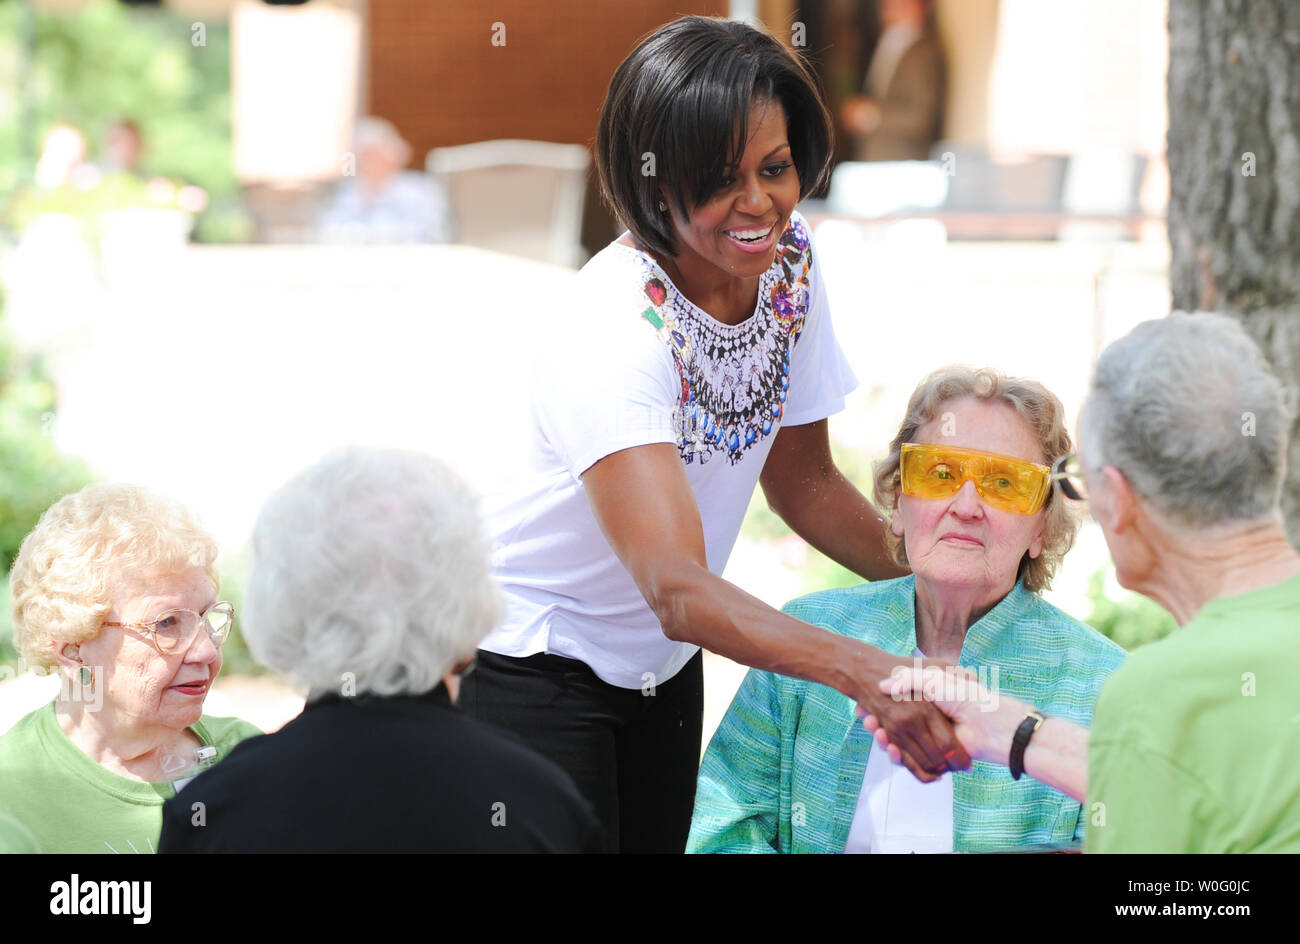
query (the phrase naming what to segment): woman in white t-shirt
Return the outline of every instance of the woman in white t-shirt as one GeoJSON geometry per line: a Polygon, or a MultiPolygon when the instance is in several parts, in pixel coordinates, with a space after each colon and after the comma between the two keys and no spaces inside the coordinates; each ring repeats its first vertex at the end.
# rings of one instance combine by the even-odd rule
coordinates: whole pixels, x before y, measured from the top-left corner
{"type": "Polygon", "coordinates": [[[496,573],[509,599],[506,624],[482,643],[477,671],[465,680],[460,705],[474,715],[509,728],[570,772],[607,827],[610,850],[681,852],[689,832],[702,727],[701,646],[750,666],[824,683],[865,704],[901,747],[913,772],[925,782],[970,763],[948,724],[927,702],[891,702],[878,685],[902,659],[782,614],[720,578],[756,483],[778,515],[811,544],[865,578],[898,576],[884,544],[882,522],[866,498],[840,474],[831,456],[826,422],[857,383],[835,339],[809,228],[794,206],[824,183],[829,169],[832,124],[811,74],[799,59],[766,33],[734,21],[686,16],[644,39],[615,72],[602,110],[595,151],[603,193],[629,230],[583,267],[576,296],[542,310],[547,343],[537,348],[532,433],[516,489],[490,504],[490,524],[497,542],[496,573]]]}

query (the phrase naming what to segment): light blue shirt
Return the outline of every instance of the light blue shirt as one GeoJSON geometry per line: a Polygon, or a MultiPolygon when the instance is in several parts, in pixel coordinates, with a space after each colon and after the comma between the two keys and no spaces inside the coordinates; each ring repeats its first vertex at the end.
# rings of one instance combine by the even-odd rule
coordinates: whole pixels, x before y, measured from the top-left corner
{"type": "Polygon", "coordinates": [[[368,203],[359,178],[347,178],[339,187],[330,206],[321,218],[320,233],[323,241],[351,243],[445,243],[452,241],[454,228],[448,201],[440,185],[426,174],[415,171],[404,171],[394,175],[368,203]]]}
{"type": "MultiPolygon", "coordinates": [[[[688,852],[842,852],[846,846],[873,741],[854,713],[854,701],[830,687],[751,669],[709,745],[700,769],[688,852]]],[[[1122,648],[1017,583],[1007,596],[968,629],[958,662],[977,671],[986,688],[1024,701],[1053,716],[1087,727],[1101,686],[1126,656],[1122,648]]],[[[1005,766],[976,760],[971,771],[952,772],[953,850],[962,851],[994,850],[1027,845],[1070,842],[1083,837],[1085,820],[1080,802],[1025,775],[1014,781],[1005,766]]],[[[916,648],[914,576],[810,594],[789,603],[784,611],[802,620],[876,646],[894,656],[910,656],[916,648]]]]}

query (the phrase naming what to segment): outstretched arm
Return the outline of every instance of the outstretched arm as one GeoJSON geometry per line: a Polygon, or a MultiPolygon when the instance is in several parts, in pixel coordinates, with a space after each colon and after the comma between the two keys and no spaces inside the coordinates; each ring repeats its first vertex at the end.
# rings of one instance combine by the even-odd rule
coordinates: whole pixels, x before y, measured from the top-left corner
{"type": "Polygon", "coordinates": [[[879,717],[901,749],[903,761],[920,780],[931,781],[948,769],[969,767],[969,760],[943,714],[925,702],[898,703],[882,693],[877,683],[905,661],[873,647],[807,624],[776,610],[709,571],[702,526],[695,500],[674,444],[658,443],[624,450],[605,456],[581,476],[592,510],[609,543],[635,581],[669,638],[695,644],[752,667],[828,685],[861,703],[879,717]]]}
{"type": "MultiPolygon", "coordinates": [[[[954,721],[956,734],[973,759],[1008,765],[1014,733],[1033,707],[1013,697],[989,691],[961,671],[904,667],[892,678],[881,683],[882,690],[899,699],[914,697],[935,704],[954,721]]],[[[1088,730],[1064,719],[1049,716],[1033,735],[1024,753],[1024,770],[1029,776],[1083,803],[1087,789],[1088,730]]],[[[897,764],[901,754],[875,716],[867,714],[862,721],[897,764]]]]}
{"type": "Polygon", "coordinates": [[[781,428],[771,448],[760,481],[769,505],[792,529],[814,547],[846,568],[870,580],[881,580],[905,575],[907,571],[894,563],[888,554],[884,541],[885,522],[868,500],[838,469],[832,457],[827,420],[781,428]]]}

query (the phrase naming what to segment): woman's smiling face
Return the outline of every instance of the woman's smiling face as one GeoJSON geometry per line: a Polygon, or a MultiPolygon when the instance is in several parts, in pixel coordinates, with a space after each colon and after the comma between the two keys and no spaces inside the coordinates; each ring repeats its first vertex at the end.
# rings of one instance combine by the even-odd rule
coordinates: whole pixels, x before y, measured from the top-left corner
{"type": "Polygon", "coordinates": [[[692,208],[689,219],[681,219],[671,207],[679,252],[674,262],[684,272],[705,272],[704,266],[712,266],[726,274],[738,278],[757,278],[773,264],[776,245],[799,199],[800,183],[788,142],[786,117],[779,101],[755,100],[751,106],[747,129],[749,137],[738,166],[731,168],[727,183],[704,202],[692,208]]]}

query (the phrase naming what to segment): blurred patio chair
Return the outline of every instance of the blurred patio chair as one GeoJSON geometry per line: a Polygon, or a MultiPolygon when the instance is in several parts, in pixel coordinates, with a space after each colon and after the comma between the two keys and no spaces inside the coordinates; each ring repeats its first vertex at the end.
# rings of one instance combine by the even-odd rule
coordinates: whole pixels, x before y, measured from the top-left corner
{"type": "Polygon", "coordinates": [[[833,171],[826,203],[836,211],[864,217],[878,217],[909,210],[935,209],[943,205],[948,193],[949,176],[939,161],[891,161],[887,162],[841,162],[833,171]]]}
{"type": "Polygon", "coordinates": [[[947,154],[952,174],[944,209],[950,211],[998,213],[1060,213],[1067,160],[1064,155],[1036,154],[1017,159],[996,159],[982,149],[962,148],[941,141],[934,149],[935,154],[947,154]]]}
{"type": "MultiPolygon", "coordinates": [[[[1062,203],[1066,215],[1123,217],[1140,212],[1139,192],[1148,161],[1146,156],[1117,149],[1084,151],[1070,156],[1064,182],[1062,203]]],[[[1059,238],[1068,241],[1095,241],[1112,242],[1127,238],[1131,227],[1122,221],[1080,221],[1067,219],[1061,226],[1059,238]]]]}
{"type": "Polygon", "coordinates": [[[526,140],[501,139],[430,150],[425,167],[444,186],[457,222],[460,243],[576,268],[585,261],[586,254],[581,245],[581,228],[589,154],[585,146],[526,140]]]}

